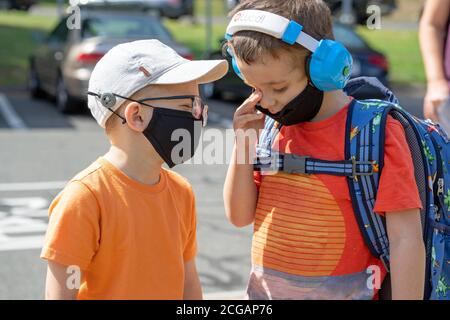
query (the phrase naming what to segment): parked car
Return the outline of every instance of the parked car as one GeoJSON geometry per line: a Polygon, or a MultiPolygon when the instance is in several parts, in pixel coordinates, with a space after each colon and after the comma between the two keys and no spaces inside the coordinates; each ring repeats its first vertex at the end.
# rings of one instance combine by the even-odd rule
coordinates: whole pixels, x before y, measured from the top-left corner
{"type": "MultiPolygon", "coordinates": [[[[336,40],[344,44],[350,51],[354,60],[354,63],[351,78],[363,76],[377,77],[384,85],[389,86],[389,64],[387,58],[381,53],[373,49],[355,32],[353,28],[336,22],[333,27],[336,40]]],[[[229,96],[231,95],[237,98],[247,98],[251,93],[251,88],[246,85],[234,72],[231,67],[227,75],[219,81],[202,86],[202,93],[206,98],[221,97],[225,94],[229,96]]],[[[377,92],[367,91],[358,91],[358,98],[378,98],[377,92]]],[[[217,51],[211,54],[210,59],[216,59],[223,58],[221,51],[217,51]]]]}
{"type": "Polygon", "coordinates": [[[32,96],[39,97],[48,94],[55,97],[57,108],[62,112],[76,111],[80,106],[80,100],[85,100],[88,87],[88,82],[92,71],[96,63],[109,49],[118,44],[136,40],[153,38],[157,39],[173,48],[182,56],[189,59],[193,59],[193,55],[189,49],[177,43],[166,28],[162,24],[158,18],[144,13],[131,13],[87,11],[81,13],[81,28],[70,30],[66,24],[67,17],[61,19],[59,23],[41,43],[29,60],[29,77],[28,86],[32,96]]]}
{"type": "Polygon", "coordinates": [[[22,10],[27,11],[32,6],[37,3],[37,0],[0,0],[0,9],[13,10],[22,10]]]}
{"type": "Polygon", "coordinates": [[[124,8],[128,10],[132,9],[134,10],[138,9],[142,11],[153,11],[158,13],[159,15],[173,19],[177,19],[184,15],[190,16],[194,16],[194,0],[85,0],[83,6],[86,7],[97,7],[104,8],[112,6],[116,8],[124,8]]]}

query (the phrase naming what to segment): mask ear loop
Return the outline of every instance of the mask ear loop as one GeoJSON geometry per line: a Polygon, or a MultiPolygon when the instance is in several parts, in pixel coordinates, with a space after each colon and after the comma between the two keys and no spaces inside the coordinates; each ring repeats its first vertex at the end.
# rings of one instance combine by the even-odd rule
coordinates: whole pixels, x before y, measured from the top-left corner
{"type": "Polygon", "coordinates": [[[93,96],[97,97],[102,105],[102,106],[106,108],[111,112],[117,116],[121,119],[122,119],[122,124],[126,124],[126,119],[113,110],[108,104],[111,104],[112,102],[113,106],[116,102],[115,95],[112,93],[108,93],[100,95],[99,94],[88,91],[87,94],[93,96]]]}
{"type": "Polygon", "coordinates": [[[310,66],[312,57],[312,54],[311,54],[307,56],[305,62],[305,69],[306,75],[308,79],[308,84],[316,88],[311,78],[310,70],[310,66]]]}

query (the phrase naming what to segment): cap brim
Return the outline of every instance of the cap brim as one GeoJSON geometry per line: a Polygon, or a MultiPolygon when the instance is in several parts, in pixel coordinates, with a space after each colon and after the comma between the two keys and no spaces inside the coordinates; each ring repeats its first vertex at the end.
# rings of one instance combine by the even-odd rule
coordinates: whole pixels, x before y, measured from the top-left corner
{"type": "Polygon", "coordinates": [[[176,84],[185,83],[193,81],[196,81],[201,84],[212,82],[221,79],[228,71],[228,62],[225,60],[198,60],[194,61],[189,61],[174,68],[165,73],[153,82],[151,84],[176,84]]]}

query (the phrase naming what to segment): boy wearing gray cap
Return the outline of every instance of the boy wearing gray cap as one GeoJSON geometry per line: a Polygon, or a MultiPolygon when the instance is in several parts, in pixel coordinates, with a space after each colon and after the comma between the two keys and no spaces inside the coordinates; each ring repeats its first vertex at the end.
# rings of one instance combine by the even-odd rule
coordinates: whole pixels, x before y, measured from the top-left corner
{"type": "Polygon", "coordinates": [[[88,105],[95,119],[105,130],[111,145],[109,151],[72,179],[54,200],[49,209],[50,220],[41,257],[48,261],[46,288],[46,299],[202,299],[202,292],[195,264],[196,247],[196,224],[195,199],[191,186],[184,178],[172,171],[162,168],[164,161],[171,168],[193,156],[199,136],[195,129],[206,124],[207,108],[199,96],[198,85],[217,80],[226,74],[228,66],[226,61],[189,61],[179,56],[175,51],[156,40],[142,40],[118,45],[109,51],[97,64],[92,73],[89,84],[88,105]],[[187,147],[175,153],[177,142],[172,141],[173,135],[180,130],[188,135],[187,147]]]}

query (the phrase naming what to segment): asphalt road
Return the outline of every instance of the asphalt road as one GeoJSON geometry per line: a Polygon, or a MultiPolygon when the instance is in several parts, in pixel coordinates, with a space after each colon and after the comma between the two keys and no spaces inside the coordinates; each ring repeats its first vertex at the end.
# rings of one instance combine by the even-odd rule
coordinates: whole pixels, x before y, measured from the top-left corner
{"type": "MultiPolygon", "coordinates": [[[[107,150],[108,143],[104,134],[87,112],[68,116],[59,114],[49,100],[31,100],[24,90],[0,90],[0,96],[6,97],[8,112],[5,113],[5,105],[0,107],[0,299],[43,299],[46,264],[38,258],[47,223],[47,208],[51,201],[61,189],[65,182],[107,150]],[[21,129],[13,129],[11,124],[22,125],[21,129]]],[[[240,297],[240,292],[245,288],[250,268],[251,227],[236,230],[225,218],[222,200],[222,188],[226,171],[226,164],[190,164],[177,167],[175,169],[189,179],[195,190],[198,207],[198,240],[199,244],[198,267],[204,291],[211,297],[240,297]]],[[[210,121],[204,135],[223,134],[231,125],[231,119],[237,102],[210,101],[210,121]]],[[[402,89],[397,92],[403,105],[414,114],[421,116],[421,96],[424,92],[420,87],[406,90],[402,89]]],[[[224,146],[226,155],[231,145],[224,146]]]]}

